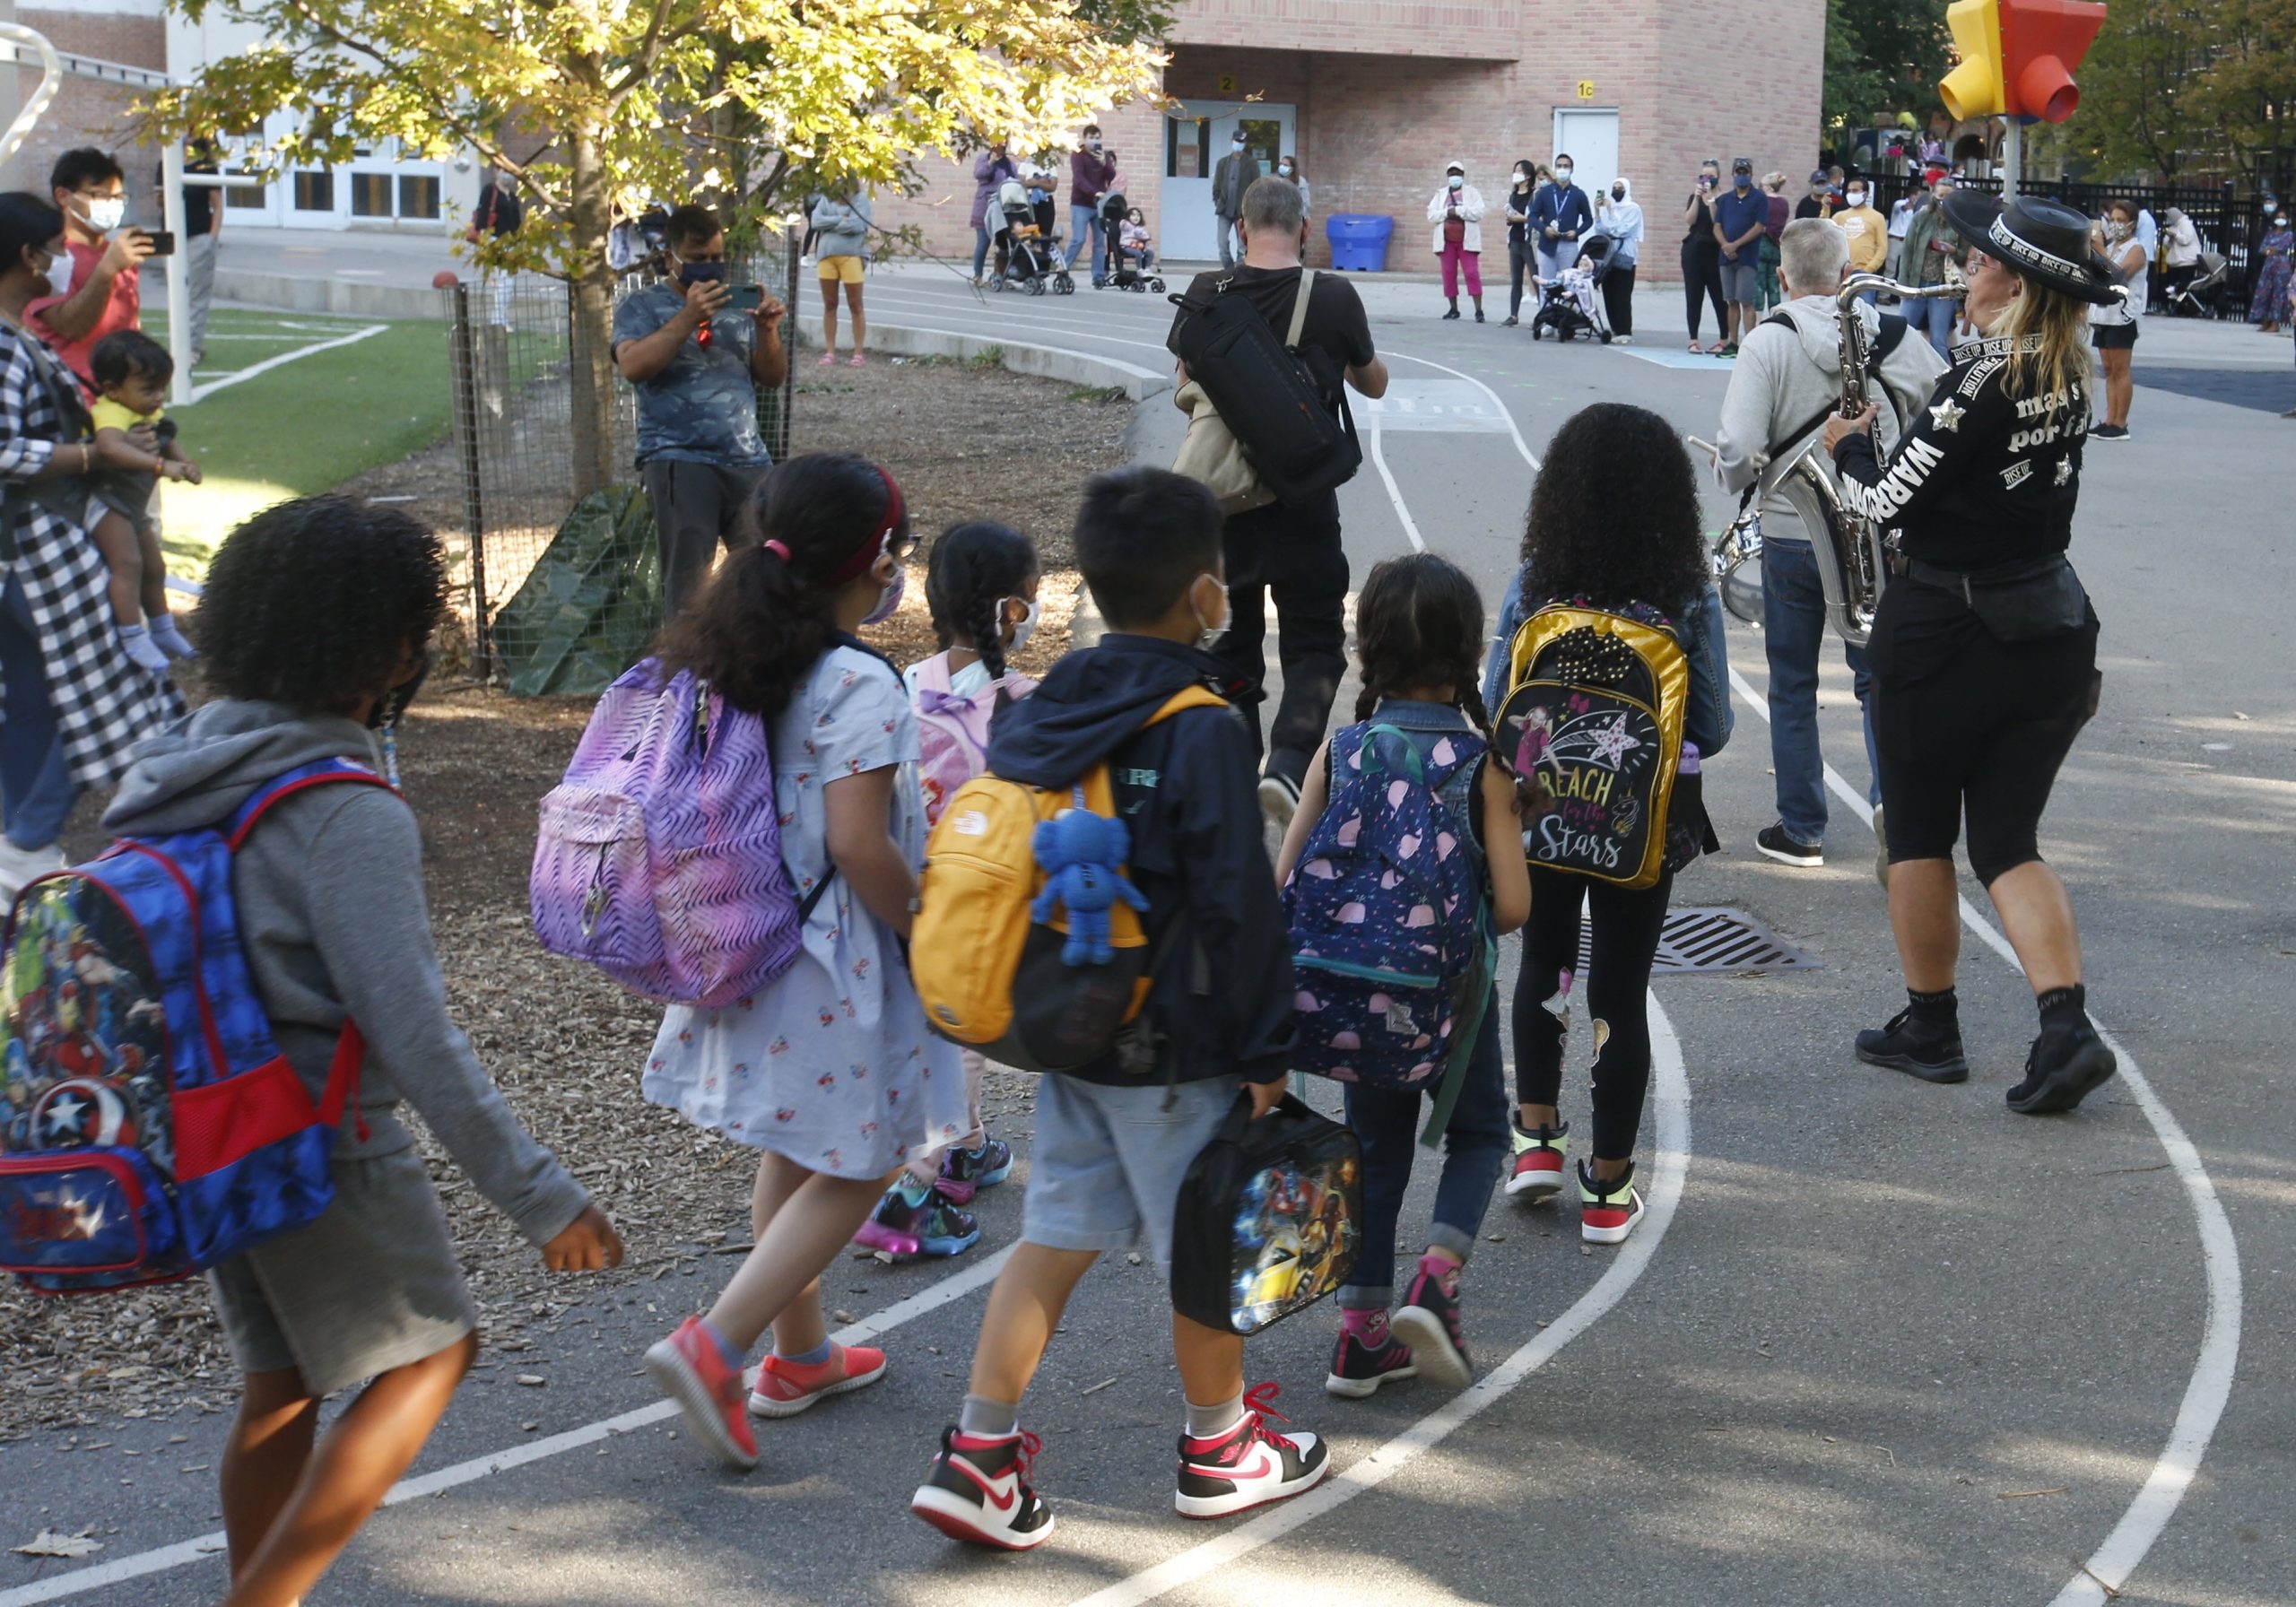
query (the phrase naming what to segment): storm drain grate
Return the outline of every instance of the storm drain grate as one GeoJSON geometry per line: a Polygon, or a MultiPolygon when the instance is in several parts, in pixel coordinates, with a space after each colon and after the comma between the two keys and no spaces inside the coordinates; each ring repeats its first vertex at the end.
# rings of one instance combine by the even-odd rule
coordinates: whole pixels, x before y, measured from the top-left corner
{"type": "MultiPolygon", "coordinates": [[[[1672,910],[1665,918],[1653,969],[1655,974],[1718,973],[1752,973],[1822,969],[1823,961],[1784,941],[1761,922],[1741,911],[1725,908],[1702,908],[1672,910]]],[[[1582,924],[1578,973],[1584,977],[1591,966],[1591,931],[1582,924]]]]}

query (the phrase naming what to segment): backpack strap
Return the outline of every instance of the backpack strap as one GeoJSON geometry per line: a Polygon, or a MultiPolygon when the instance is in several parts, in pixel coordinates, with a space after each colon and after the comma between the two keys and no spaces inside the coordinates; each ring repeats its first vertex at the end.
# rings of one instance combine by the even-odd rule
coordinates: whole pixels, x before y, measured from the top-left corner
{"type": "Polygon", "coordinates": [[[1286,349],[1296,353],[1301,340],[1317,270],[1303,267],[1300,282],[1297,288],[1289,328],[1285,341],[1286,349]]]}
{"type": "Polygon", "coordinates": [[[1188,709],[1199,708],[1230,708],[1228,700],[1206,687],[1198,684],[1187,687],[1175,693],[1149,716],[1140,729],[1145,730],[1188,709]]]}

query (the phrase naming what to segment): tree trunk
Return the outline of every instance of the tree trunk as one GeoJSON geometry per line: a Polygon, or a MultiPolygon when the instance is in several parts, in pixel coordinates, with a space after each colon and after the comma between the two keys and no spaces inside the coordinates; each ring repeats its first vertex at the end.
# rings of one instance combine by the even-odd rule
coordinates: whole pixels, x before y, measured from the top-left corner
{"type": "Polygon", "coordinates": [[[571,226],[578,253],[577,276],[572,282],[570,339],[570,389],[572,492],[577,499],[615,482],[614,377],[611,358],[613,280],[606,247],[611,224],[608,175],[593,131],[586,128],[571,135],[571,226]]]}

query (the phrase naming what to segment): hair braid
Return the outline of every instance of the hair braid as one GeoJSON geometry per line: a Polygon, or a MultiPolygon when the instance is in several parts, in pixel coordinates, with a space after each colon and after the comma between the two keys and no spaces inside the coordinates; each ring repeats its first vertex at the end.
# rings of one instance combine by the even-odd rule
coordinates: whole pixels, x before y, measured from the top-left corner
{"type": "Polygon", "coordinates": [[[992,682],[1003,681],[1006,671],[1002,638],[1003,623],[1000,596],[991,595],[985,589],[975,594],[970,625],[975,650],[987,671],[992,682]]]}

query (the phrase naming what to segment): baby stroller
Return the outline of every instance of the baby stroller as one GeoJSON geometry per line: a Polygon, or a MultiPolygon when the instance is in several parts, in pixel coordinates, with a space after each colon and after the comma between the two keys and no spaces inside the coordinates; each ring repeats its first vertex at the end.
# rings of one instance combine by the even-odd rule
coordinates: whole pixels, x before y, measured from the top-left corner
{"type": "Polygon", "coordinates": [[[2214,319],[2224,316],[2223,306],[2229,278],[2229,261],[2222,254],[2203,250],[2191,277],[2170,291],[2167,300],[2167,311],[2172,316],[2187,316],[2214,319]]]}
{"type": "Polygon", "coordinates": [[[1144,292],[1164,293],[1166,287],[1162,278],[1143,270],[1138,253],[1126,251],[1118,241],[1130,208],[1124,195],[1118,191],[1104,195],[1098,209],[1109,254],[1105,287],[1144,292]]]}
{"type": "Polygon", "coordinates": [[[1577,263],[1552,280],[1541,282],[1541,303],[1530,323],[1530,335],[1535,341],[1543,330],[1552,330],[1558,341],[1567,342],[1582,331],[1606,345],[1613,340],[1599,292],[1613,243],[1608,236],[1597,235],[1585,239],[1577,263]]]}
{"type": "Polygon", "coordinates": [[[1074,282],[1061,257],[1057,238],[1048,238],[1039,225],[1035,210],[1028,199],[1026,187],[1016,179],[1007,179],[999,188],[996,201],[1005,221],[996,239],[1001,260],[999,274],[993,283],[997,290],[1020,289],[1031,295],[1074,293],[1074,282]]]}

